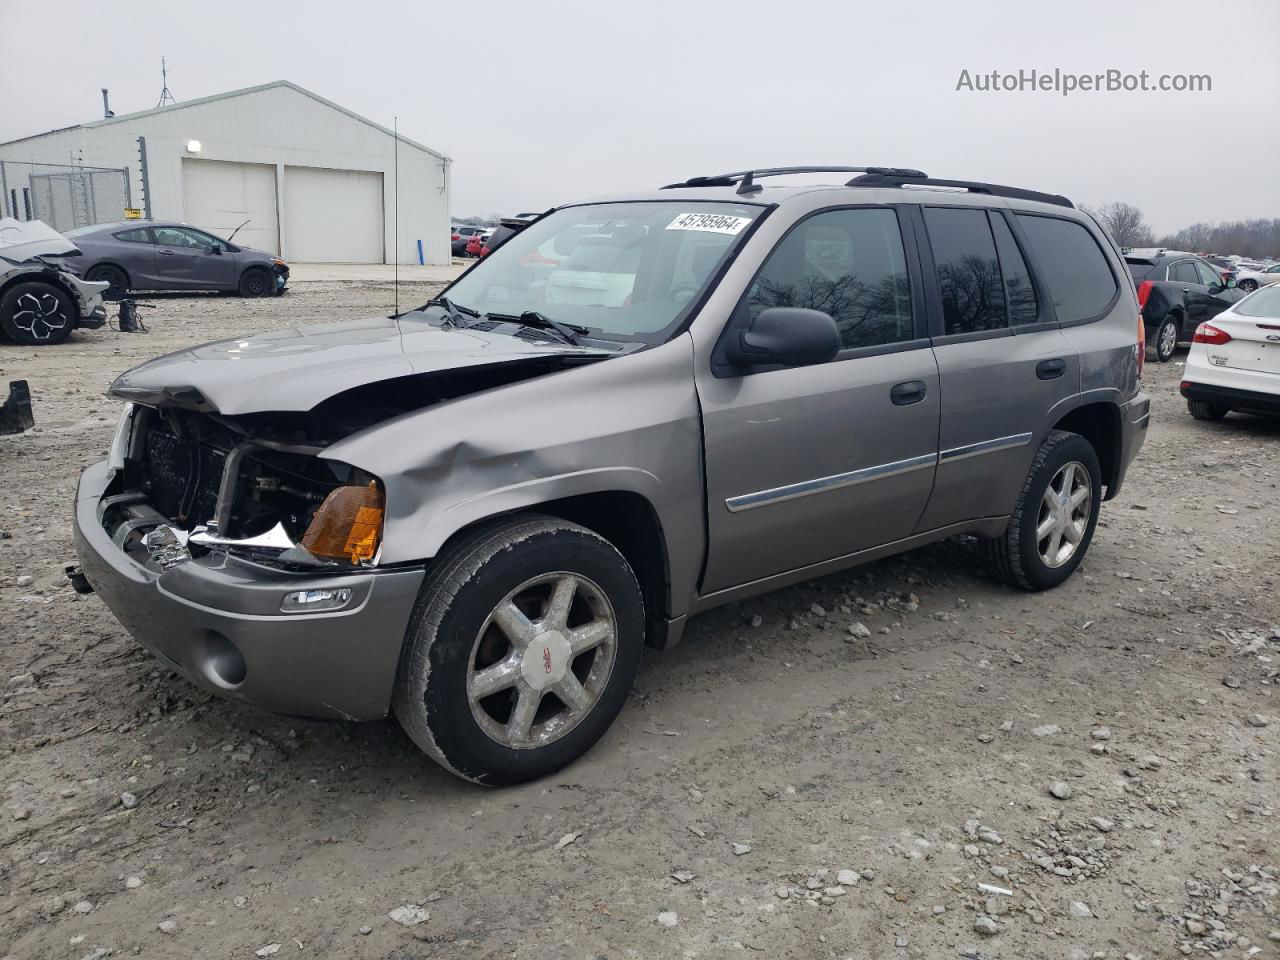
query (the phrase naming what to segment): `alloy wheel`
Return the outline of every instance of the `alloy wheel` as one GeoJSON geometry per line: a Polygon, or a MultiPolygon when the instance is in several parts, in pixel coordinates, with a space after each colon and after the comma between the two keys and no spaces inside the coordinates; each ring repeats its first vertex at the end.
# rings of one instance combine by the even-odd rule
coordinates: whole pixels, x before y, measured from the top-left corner
{"type": "Polygon", "coordinates": [[[1161,329],[1159,345],[1158,347],[1161,357],[1166,358],[1171,357],[1176,348],[1178,331],[1175,323],[1166,323],[1161,329]]]}
{"type": "Polygon", "coordinates": [[[12,320],[13,326],[29,335],[36,341],[48,341],[70,326],[70,320],[59,297],[50,292],[40,294],[28,292],[23,294],[17,299],[16,308],[12,320]]]}
{"type": "Polygon", "coordinates": [[[616,657],[617,620],[612,605],[598,585],[581,575],[556,571],[533,578],[511,591],[491,612],[473,644],[467,671],[467,695],[474,719],[489,738],[511,749],[535,749],[556,741],[576,727],[598,702],[608,683],[616,657]]]}
{"type": "Polygon", "coordinates": [[[1054,475],[1043,495],[1037,521],[1036,532],[1037,548],[1042,561],[1049,567],[1056,568],[1066,563],[1075,555],[1087,531],[1091,514],[1092,486],[1088,470],[1079,461],[1072,461],[1063,465],[1054,475]]]}

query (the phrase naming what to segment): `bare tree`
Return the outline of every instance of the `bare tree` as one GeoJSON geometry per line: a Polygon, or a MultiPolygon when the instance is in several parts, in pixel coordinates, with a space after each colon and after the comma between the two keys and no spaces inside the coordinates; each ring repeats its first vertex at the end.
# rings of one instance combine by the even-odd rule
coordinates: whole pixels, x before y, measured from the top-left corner
{"type": "Polygon", "coordinates": [[[1196,252],[1206,252],[1259,258],[1280,256],[1280,219],[1259,219],[1214,224],[1198,223],[1183,229],[1162,239],[1161,243],[1168,247],[1196,252]]]}
{"type": "Polygon", "coordinates": [[[1143,214],[1136,206],[1123,202],[1112,202],[1095,209],[1085,208],[1097,218],[1121,247],[1129,247],[1149,245],[1155,241],[1152,232],[1145,222],[1143,214]]]}

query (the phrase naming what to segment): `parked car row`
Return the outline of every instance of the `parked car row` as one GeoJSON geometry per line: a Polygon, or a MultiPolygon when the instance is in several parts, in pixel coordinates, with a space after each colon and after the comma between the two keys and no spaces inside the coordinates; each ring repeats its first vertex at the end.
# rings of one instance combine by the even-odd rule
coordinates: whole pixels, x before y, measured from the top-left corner
{"type": "Polygon", "coordinates": [[[1190,341],[1197,326],[1213,317],[1246,295],[1231,278],[1223,278],[1221,269],[1196,255],[1175,251],[1160,250],[1156,251],[1130,251],[1124,258],[1135,285],[1148,344],[1152,347],[1157,361],[1166,362],[1172,358],[1178,344],[1190,341]]]}

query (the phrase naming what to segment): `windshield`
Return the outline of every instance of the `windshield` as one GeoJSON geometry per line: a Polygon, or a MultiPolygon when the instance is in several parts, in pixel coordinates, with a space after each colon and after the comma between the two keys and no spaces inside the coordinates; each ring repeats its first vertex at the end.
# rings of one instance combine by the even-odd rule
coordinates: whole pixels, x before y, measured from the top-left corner
{"type": "Polygon", "coordinates": [[[1280,318],[1280,286],[1267,286],[1260,289],[1237,304],[1234,309],[1235,313],[1246,316],[1268,318],[1280,318]]]}
{"type": "Polygon", "coordinates": [[[456,305],[483,313],[516,316],[533,311],[560,322],[585,327],[606,337],[615,336],[659,342],[682,320],[709,281],[764,208],[755,205],[675,200],[585,205],[560,209],[511,237],[444,293],[456,305]]]}

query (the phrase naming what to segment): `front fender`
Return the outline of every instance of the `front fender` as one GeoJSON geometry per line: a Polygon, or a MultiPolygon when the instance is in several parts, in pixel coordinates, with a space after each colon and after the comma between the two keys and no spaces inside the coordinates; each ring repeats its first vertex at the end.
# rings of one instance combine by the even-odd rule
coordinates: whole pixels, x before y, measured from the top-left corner
{"type": "Polygon", "coordinates": [[[465,396],[395,418],[337,442],[321,456],[357,466],[380,478],[386,489],[387,514],[380,562],[387,564],[430,560],[449,538],[470,525],[490,517],[587,494],[623,492],[638,495],[650,504],[668,543],[673,613],[678,614],[693,592],[705,549],[704,490],[700,412],[692,376],[692,344],[687,334],[661,346],[465,396]]]}

